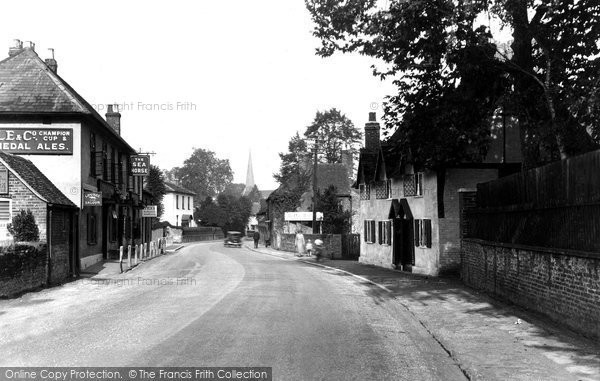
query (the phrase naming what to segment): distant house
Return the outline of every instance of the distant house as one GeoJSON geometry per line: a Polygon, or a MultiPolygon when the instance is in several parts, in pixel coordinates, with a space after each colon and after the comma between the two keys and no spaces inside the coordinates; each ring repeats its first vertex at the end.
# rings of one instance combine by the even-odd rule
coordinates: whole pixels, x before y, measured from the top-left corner
{"type": "Polygon", "coordinates": [[[516,126],[507,131],[507,139],[496,139],[488,151],[488,155],[482,162],[426,168],[416,167],[401,145],[392,139],[380,143],[380,128],[374,113],[370,113],[369,121],[365,126],[365,145],[360,154],[357,178],[354,186],[360,193],[359,219],[361,223],[361,262],[379,266],[432,275],[459,271],[460,261],[459,208],[461,191],[474,189],[477,183],[488,181],[520,169],[520,151],[517,144],[498,149],[497,144],[515,141],[516,126]],[[498,152],[503,153],[503,157],[498,157],[498,152]]]}
{"type": "Polygon", "coordinates": [[[51,260],[49,278],[52,283],[58,283],[77,273],[76,239],[77,223],[76,214],[78,209],[76,205],[65,196],[30,160],[14,155],[0,152],[0,241],[13,240],[7,228],[13,217],[22,211],[31,210],[40,231],[39,241],[47,243],[48,256],[51,260]]]}
{"type": "Polygon", "coordinates": [[[163,206],[163,214],[161,219],[175,226],[190,227],[197,227],[193,217],[194,205],[194,192],[171,182],[165,182],[166,192],[162,202],[163,206]]]}

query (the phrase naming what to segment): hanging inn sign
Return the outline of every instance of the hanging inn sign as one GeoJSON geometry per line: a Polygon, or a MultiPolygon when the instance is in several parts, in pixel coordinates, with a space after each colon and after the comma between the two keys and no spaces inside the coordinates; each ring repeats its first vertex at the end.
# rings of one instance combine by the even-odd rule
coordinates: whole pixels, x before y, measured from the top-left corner
{"type": "Polygon", "coordinates": [[[130,157],[131,171],[132,176],[149,176],[150,161],[150,157],[147,155],[133,155],[130,157]]]}
{"type": "Polygon", "coordinates": [[[8,128],[2,127],[0,130],[0,150],[4,152],[17,154],[58,155],[73,155],[73,129],[43,128],[8,128]]]}

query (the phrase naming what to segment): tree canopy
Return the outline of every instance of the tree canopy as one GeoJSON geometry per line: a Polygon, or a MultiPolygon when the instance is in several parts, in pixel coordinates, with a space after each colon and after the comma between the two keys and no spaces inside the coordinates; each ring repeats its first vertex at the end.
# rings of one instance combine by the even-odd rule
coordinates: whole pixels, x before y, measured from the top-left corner
{"type": "Polygon", "coordinates": [[[362,132],[356,128],[350,119],[349,119],[337,109],[333,108],[324,112],[318,111],[313,121],[307,128],[304,134],[306,138],[310,139],[317,142],[320,162],[331,163],[339,163],[341,159],[342,150],[347,150],[354,154],[358,153],[358,147],[362,139],[362,132]]]}
{"type": "Polygon", "coordinates": [[[589,135],[598,139],[600,107],[598,91],[600,41],[600,4],[595,0],[564,1],[542,0],[527,2],[520,0],[426,0],[420,1],[388,0],[383,8],[377,0],[305,0],[315,24],[314,34],[323,42],[316,54],[328,56],[336,52],[357,52],[374,58],[383,64],[373,67],[374,74],[384,78],[391,76],[399,91],[387,100],[385,107],[386,134],[391,135],[409,149],[415,160],[428,165],[476,159],[484,154],[490,139],[490,117],[500,108],[516,117],[519,122],[524,159],[530,165],[583,152],[595,147],[589,135]],[[484,20],[494,19],[511,30],[513,39],[508,50],[492,39],[489,26],[484,20]]]}
{"type": "Polygon", "coordinates": [[[308,182],[310,158],[306,141],[300,137],[298,131],[290,140],[288,144],[288,152],[279,154],[281,161],[279,172],[273,175],[274,177],[279,184],[288,186],[289,187],[303,186],[308,182]]]}
{"type": "Polygon", "coordinates": [[[322,229],[324,234],[345,234],[350,232],[351,228],[351,224],[352,212],[349,210],[344,210],[343,206],[341,205],[337,195],[337,189],[332,185],[322,192],[317,190],[316,201],[316,210],[323,213],[322,229]]]}
{"type": "Polygon", "coordinates": [[[203,199],[208,196],[213,197],[221,193],[233,180],[233,174],[228,159],[219,159],[214,152],[204,149],[194,149],[192,155],[184,161],[183,167],[173,169],[173,176],[180,182],[182,186],[196,193],[195,203],[198,204],[198,201],[203,199]]]}
{"type": "Polygon", "coordinates": [[[163,198],[166,193],[166,189],[164,175],[162,171],[155,165],[151,165],[149,170],[149,174],[145,188],[148,192],[152,194],[152,197],[157,206],[157,217],[159,220],[163,213],[164,209],[162,202],[163,198]]]}

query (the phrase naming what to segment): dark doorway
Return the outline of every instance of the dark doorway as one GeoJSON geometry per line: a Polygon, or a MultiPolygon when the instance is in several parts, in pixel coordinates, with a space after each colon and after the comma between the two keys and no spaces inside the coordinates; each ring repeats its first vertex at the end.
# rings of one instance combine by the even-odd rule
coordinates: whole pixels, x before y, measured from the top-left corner
{"type": "Polygon", "coordinates": [[[393,220],[393,265],[398,269],[406,271],[411,271],[415,262],[413,224],[414,220],[407,201],[404,199],[399,200],[394,199],[391,206],[389,218],[393,220]]]}

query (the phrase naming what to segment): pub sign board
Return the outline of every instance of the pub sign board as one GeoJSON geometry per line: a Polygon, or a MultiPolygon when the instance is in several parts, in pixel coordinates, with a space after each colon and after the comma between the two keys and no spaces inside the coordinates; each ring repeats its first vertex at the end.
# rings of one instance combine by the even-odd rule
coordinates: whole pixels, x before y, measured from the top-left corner
{"type": "Polygon", "coordinates": [[[130,157],[131,171],[132,176],[148,176],[150,167],[150,157],[147,155],[133,155],[130,157]]]}
{"type": "Polygon", "coordinates": [[[17,154],[57,155],[73,155],[73,129],[41,128],[6,128],[2,127],[0,130],[0,151],[17,154]]]}
{"type": "Polygon", "coordinates": [[[97,192],[85,191],[83,195],[84,199],[83,206],[102,206],[102,194],[101,192],[97,192]]]}
{"type": "Polygon", "coordinates": [[[157,205],[147,205],[142,211],[142,217],[157,217],[157,205]]]}

